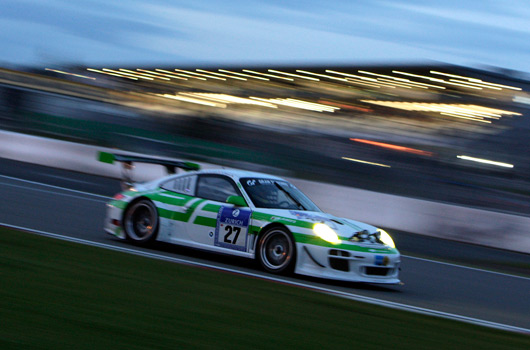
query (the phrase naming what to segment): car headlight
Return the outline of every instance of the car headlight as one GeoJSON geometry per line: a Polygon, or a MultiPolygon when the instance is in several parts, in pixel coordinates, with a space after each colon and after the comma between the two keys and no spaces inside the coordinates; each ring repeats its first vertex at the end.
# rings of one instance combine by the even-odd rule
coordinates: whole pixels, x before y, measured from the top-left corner
{"type": "Polygon", "coordinates": [[[327,225],[322,223],[318,223],[313,226],[313,230],[318,236],[324,240],[333,244],[337,244],[341,242],[341,241],[335,231],[327,225]]]}
{"type": "Polygon", "coordinates": [[[380,236],[379,238],[384,244],[393,248],[395,248],[395,244],[393,240],[389,234],[385,231],[381,229],[378,229],[380,236]]]}

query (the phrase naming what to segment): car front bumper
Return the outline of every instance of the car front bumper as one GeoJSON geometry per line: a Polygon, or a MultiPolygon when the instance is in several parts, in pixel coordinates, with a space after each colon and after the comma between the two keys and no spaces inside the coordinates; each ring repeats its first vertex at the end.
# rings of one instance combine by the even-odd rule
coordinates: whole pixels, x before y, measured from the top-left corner
{"type": "Polygon", "coordinates": [[[390,254],[353,251],[301,243],[296,243],[297,247],[297,257],[295,273],[303,275],[338,280],[356,282],[390,284],[399,284],[400,257],[399,253],[388,253],[390,254]]]}

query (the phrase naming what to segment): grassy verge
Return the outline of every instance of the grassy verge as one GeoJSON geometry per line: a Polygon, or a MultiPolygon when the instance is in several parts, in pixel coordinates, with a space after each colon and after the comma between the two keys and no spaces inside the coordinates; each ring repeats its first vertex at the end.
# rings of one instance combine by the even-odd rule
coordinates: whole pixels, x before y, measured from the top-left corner
{"type": "Polygon", "coordinates": [[[375,349],[448,348],[515,349],[530,348],[530,337],[421,315],[373,306],[266,281],[144,258],[46,238],[0,227],[0,280],[2,284],[0,299],[0,349],[271,349],[337,349],[350,348],[375,349]]]}

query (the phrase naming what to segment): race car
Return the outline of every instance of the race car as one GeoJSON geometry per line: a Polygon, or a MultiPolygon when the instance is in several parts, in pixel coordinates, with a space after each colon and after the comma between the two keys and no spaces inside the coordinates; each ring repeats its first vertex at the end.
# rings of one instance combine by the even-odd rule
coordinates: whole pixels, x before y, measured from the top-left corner
{"type": "Polygon", "coordinates": [[[337,280],[372,283],[399,284],[400,256],[390,235],[382,229],[350,219],[341,218],[322,212],[311,200],[292,184],[282,178],[257,172],[224,169],[202,170],[190,163],[152,158],[134,157],[107,153],[100,156],[100,160],[111,163],[117,160],[123,163],[127,169],[131,169],[134,162],[158,163],[170,169],[179,168],[189,171],[170,175],[144,183],[128,183],[128,188],[114,196],[108,204],[106,219],[104,226],[106,232],[121,239],[133,241],[137,244],[147,244],[155,240],[221,253],[256,259],[266,271],[276,274],[291,272],[298,274],[337,280]]]}

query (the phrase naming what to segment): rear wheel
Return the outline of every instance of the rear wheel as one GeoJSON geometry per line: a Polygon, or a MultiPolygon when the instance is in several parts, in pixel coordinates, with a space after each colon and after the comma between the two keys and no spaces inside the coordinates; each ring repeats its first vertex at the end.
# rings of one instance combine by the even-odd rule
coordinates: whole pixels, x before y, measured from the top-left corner
{"type": "Polygon", "coordinates": [[[285,228],[275,227],[277,228],[272,228],[264,233],[259,240],[258,253],[258,258],[262,267],[269,272],[276,273],[292,272],[294,270],[295,256],[295,246],[291,235],[285,228]]]}
{"type": "Polygon", "coordinates": [[[124,216],[124,229],[128,239],[138,243],[147,243],[155,239],[157,233],[159,220],[157,210],[153,203],[145,198],[136,202],[134,202],[128,207],[124,216]]]}

